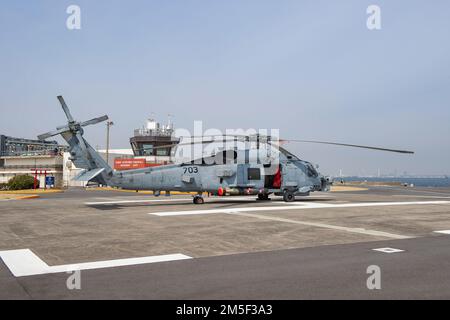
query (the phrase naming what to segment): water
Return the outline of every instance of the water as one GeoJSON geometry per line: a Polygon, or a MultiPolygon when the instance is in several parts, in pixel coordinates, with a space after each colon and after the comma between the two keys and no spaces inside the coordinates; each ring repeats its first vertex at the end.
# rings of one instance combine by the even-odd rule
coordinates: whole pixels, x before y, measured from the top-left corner
{"type": "MultiPolygon", "coordinates": [[[[363,181],[368,180],[366,181],[387,182],[392,182],[407,183],[408,185],[412,184],[418,187],[450,187],[450,177],[444,178],[388,178],[384,177],[379,178],[375,177],[344,177],[343,180],[346,181],[363,181]]],[[[339,181],[340,178],[335,178],[335,181],[339,181]]]]}

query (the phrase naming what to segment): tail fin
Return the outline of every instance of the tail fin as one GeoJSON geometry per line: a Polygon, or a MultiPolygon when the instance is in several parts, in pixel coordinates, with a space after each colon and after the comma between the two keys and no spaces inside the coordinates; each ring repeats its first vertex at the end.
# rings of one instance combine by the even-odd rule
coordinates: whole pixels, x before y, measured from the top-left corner
{"type": "Polygon", "coordinates": [[[95,181],[106,186],[113,175],[113,170],[106,162],[89,144],[83,137],[83,127],[108,120],[108,116],[104,116],[83,122],[76,122],[73,118],[62,96],[58,96],[58,100],[59,100],[68,120],[68,124],[64,126],[58,127],[56,131],[49,132],[38,136],[38,140],[44,140],[48,138],[59,134],[66,140],[69,145],[70,159],[77,168],[86,169],[74,178],[75,180],[82,181],[95,181]]]}

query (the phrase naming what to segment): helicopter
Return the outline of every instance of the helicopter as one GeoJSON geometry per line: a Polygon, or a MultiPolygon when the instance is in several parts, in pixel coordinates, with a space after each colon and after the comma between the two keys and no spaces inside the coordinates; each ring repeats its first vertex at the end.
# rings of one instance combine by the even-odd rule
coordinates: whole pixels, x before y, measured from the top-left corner
{"type": "Polygon", "coordinates": [[[332,184],[332,179],[319,173],[311,163],[299,158],[281,146],[281,142],[298,142],[315,143],[360,148],[407,154],[413,154],[413,151],[392,149],[350,144],[311,140],[284,140],[265,135],[220,135],[219,140],[211,137],[199,141],[181,142],[175,146],[221,142],[243,143],[246,147],[242,150],[236,147],[223,150],[217,150],[209,155],[168,165],[123,171],[115,171],[108,164],[92,147],[84,138],[84,127],[102,122],[109,119],[107,115],[82,122],[74,120],[66,103],[62,96],[57,96],[68,121],[67,125],[57,127],[56,130],[37,136],[40,141],[59,134],[69,145],[70,159],[77,168],[84,169],[73,179],[77,181],[94,182],[102,185],[129,190],[151,190],[155,196],[159,196],[163,190],[167,196],[171,191],[194,192],[193,204],[204,204],[203,194],[207,193],[216,196],[233,196],[240,195],[257,196],[258,201],[270,200],[269,195],[282,196],[285,202],[294,202],[296,196],[306,196],[315,191],[329,192],[332,184]],[[249,145],[253,145],[253,150],[249,145]]]}

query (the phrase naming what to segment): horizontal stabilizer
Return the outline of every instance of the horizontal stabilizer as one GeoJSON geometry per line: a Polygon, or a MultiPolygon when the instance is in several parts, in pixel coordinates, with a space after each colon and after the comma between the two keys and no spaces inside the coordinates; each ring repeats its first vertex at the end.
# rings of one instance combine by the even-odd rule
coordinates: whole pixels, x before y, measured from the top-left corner
{"type": "Polygon", "coordinates": [[[95,169],[89,170],[85,170],[81,172],[76,176],[72,179],[75,181],[90,181],[93,179],[105,170],[105,168],[97,168],[95,169]]]}

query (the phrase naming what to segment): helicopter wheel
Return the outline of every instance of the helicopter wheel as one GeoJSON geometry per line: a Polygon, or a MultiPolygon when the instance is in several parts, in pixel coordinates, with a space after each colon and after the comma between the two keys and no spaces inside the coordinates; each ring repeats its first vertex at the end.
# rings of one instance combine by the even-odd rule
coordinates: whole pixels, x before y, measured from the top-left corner
{"type": "Polygon", "coordinates": [[[194,204],[204,204],[204,200],[203,197],[199,196],[194,196],[193,201],[194,204]]]}
{"type": "Polygon", "coordinates": [[[285,191],[283,196],[283,200],[286,202],[291,202],[295,201],[295,196],[292,192],[286,191],[285,191]]]}
{"type": "Polygon", "coordinates": [[[267,194],[258,194],[258,200],[262,201],[266,201],[270,200],[269,195],[267,194]]]}

